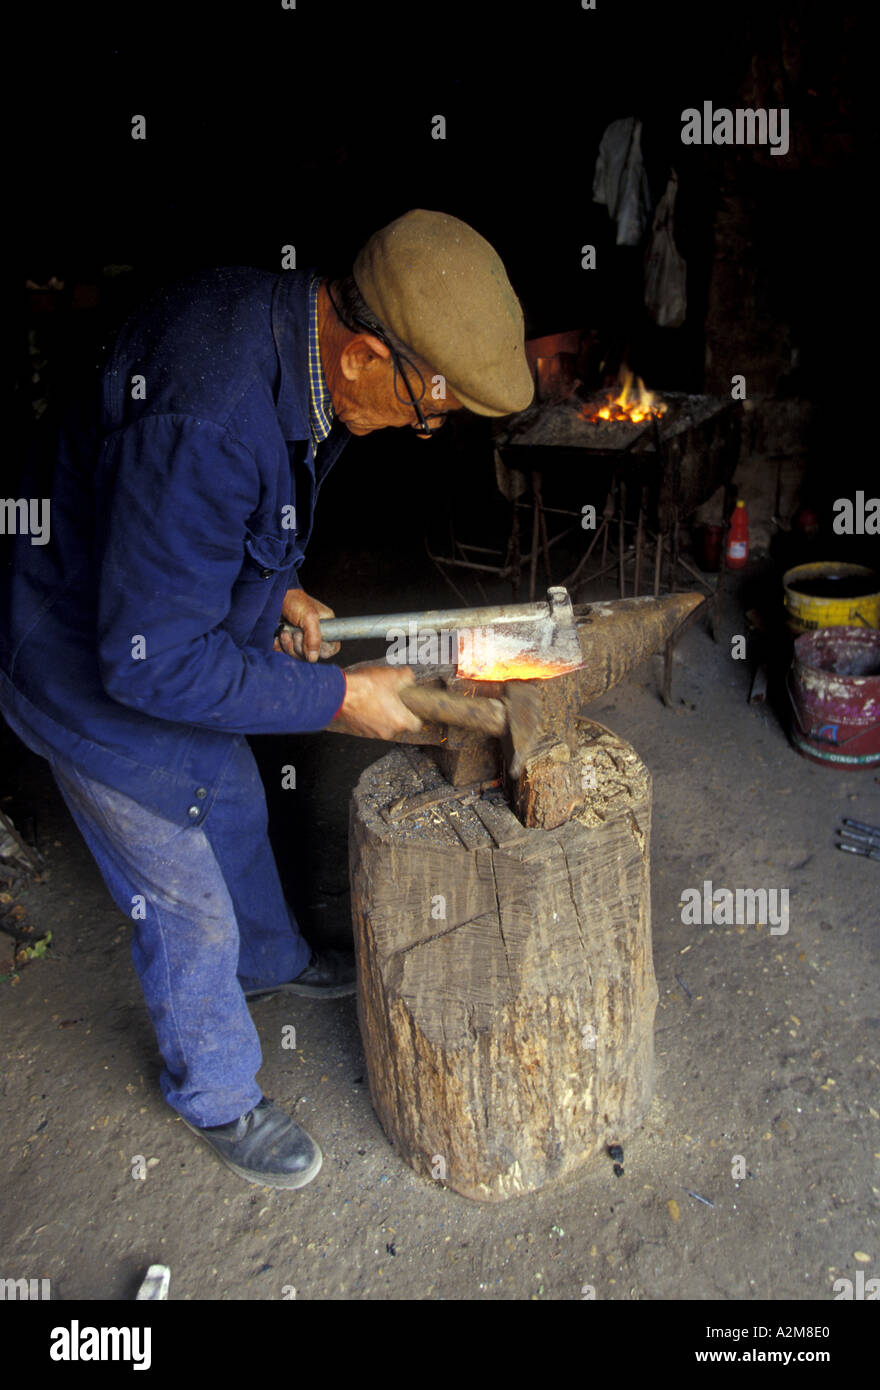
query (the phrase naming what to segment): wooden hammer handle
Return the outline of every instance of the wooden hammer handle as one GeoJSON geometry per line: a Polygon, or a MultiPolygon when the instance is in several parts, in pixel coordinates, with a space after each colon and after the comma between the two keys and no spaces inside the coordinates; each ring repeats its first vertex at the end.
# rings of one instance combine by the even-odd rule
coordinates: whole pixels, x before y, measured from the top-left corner
{"type": "Polygon", "coordinates": [[[488,736],[499,737],[505,733],[508,727],[507,711],[502,701],[492,698],[478,698],[459,695],[433,687],[423,686],[407,686],[398,690],[399,699],[417,716],[427,722],[451,725],[478,731],[488,736]]]}

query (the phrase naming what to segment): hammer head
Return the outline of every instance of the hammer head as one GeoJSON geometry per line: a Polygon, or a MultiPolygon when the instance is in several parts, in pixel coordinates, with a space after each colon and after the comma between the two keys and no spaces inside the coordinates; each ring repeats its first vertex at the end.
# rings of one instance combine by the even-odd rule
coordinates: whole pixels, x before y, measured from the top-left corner
{"type": "Polygon", "coordinates": [[[528,680],[513,680],[504,683],[502,690],[502,699],[507,712],[508,726],[504,739],[504,749],[512,778],[517,778],[529,754],[539,742],[543,733],[542,707],[537,688],[528,680]]]}

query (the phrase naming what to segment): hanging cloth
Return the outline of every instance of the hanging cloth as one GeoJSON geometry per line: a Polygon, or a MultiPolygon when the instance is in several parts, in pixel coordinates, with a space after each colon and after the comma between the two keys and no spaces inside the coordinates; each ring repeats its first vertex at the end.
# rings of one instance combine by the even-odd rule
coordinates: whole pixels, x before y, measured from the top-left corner
{"type": "Polygon", "coordinates": [[[665,191],[658,204],[654,215],[651,238],[646,249],[644,265],[644,295],[646,308],[659,327],[677,328],[685,321],[687,306],[687,272],[686,263],[678,251],[674,239],[674,210],[678,184],[677,176],[673,168],[665,191]]]}
{"type": "Polygon", "coordinates": [[[649,224],[652,206],[647,176],[643,162],[640,143],[642,122],[633,116],[612,122],[605,131],[600,142],[593,183],[593,201],[606,205],[610,215],[617,225],[616,245],[635,246],[640,243],[649,224]]]}

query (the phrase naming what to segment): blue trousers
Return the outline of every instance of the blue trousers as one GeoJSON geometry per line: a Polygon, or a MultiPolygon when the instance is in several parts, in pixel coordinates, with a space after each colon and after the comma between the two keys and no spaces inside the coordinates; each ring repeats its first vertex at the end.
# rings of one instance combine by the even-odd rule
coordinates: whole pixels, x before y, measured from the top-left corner
{"type": "Polygon", "coordinates": [[[169,1105],[198,1127],[227,1124],[255,1106],[263,1095],[254,1078],[263,1061],[258,1038],[242,991],[293,979],[309,965],[310,950],[284,897],[267,833],[268,818],[263,787],[252,753],[243,739],[231,756],[213,805],[202,826],[179,826],[143,808],[131,798],[83,775],[73,764],[53,754],[51,769],[69,810],[89,846],[112,897],[134,926],[132,956],[164,1063],[160,1082],[169,1105]]]}

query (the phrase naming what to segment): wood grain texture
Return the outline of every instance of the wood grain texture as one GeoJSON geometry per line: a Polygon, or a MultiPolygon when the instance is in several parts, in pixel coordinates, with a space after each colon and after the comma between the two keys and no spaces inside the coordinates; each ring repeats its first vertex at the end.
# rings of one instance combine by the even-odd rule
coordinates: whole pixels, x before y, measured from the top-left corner
{"type": "Polygon", "coordinates": [[[362,774],[351,802],[350,864],[358,982],[358,1011],[373,1106],[397,1153],[419,1172],[474,1200],[497,1201],[531,1191],[575,1171],[605,1143],[621,1141],[636,1127],[650,1101],[653,1078],[653,1020],[657,997],[651,952],[649,873],[651,790],[649,773],[630,746],[599,725],[583,722],[572,760],[582,771],[583,808],[557,829],[526,829],[494,789],[465,805],[448,799],[389,824],[381,811],[436,784],[437,769],[429,755],[398,747],[362,774]]]}

